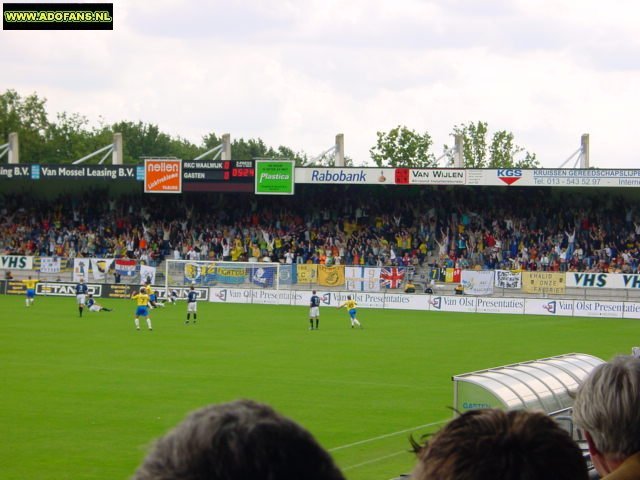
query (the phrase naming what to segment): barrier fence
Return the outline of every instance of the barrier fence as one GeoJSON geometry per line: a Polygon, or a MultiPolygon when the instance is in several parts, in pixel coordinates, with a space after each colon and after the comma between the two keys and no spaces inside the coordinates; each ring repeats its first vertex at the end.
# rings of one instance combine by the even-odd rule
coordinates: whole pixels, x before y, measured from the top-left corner
{"type": "MultiPolygon", "coordinates": [[[[539,315],[557,317],[588,317],[640,319],[640,302],[530,298],[516,297],[478,297],[462,295],[442,295],[408,294],[387,291],[375,292],[330,291],[326,290],[317,292],[321,299],[321,306],[337,306],[346,300],[348,294],[355,299],[359,308],[373,308],[407,310],[419,310],[437,312],[457,312],[486,314],[539,315]]],[[[312,294],[310,290],[210,287],[196,287],[199,299],[215,303],[308,306],[312,294]]],[[[137,289],[138,285],[88,283],[89,292],[96,297],[112,299],[128,299],[137,289]]],[[[71,297],[75,296],[75,284],[71,282],[51,282],[43,281],[36,284],[36,294],[42,296],[71,297]]],[[[24,295],[26,291],[25,284],[20,281],[10,281],[2,280],[0,284],[0,294],[15,295],[24,295]]],[[[185,299],[190,287],[176,287],[170,289],[176,291],[181,299],[185,299]]],[[[161,301],[167,297],[167,290],[161,286],[154,287],[161,301]]]]}

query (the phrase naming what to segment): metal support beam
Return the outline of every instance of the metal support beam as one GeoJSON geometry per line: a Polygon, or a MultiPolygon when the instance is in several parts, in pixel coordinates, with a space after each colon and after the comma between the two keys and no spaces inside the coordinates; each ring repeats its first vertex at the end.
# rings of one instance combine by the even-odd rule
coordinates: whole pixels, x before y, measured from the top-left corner
{"type": "Polygon", "coordinates": [[[457,133],[454,137],[454,167],[459,168],[464,168],[463,136],[457,133]]]}
{"type": "Polygon", "coordinates": [[[310,164],[313,165],[317,162],[321,160],[326,156],[330,154],[335,154],[336,149],[336,145],[334,145],[329,148],[317,156],[310,160],[310,164]]]}
{"type": "Polygon", "coordinates": [[[19,155],[19,138],[18,133],[9,133],[9,139],[8,164],[19,164],[20,160],[19,155]]]}
{"type": "Polygon", "coordinates": [[[108,153],[111,153],[114,147],[113,144],[110,144],[83,157],[71,163],[73,164],[73,165],[82,163],[90,158],[91,158],[103,152],[108,151],[108,153]]]}
{"type": "Polygon", "coordinates": [[[581,168],[590,168],[589,155],[589,134],[583,134],[581,137],[581,147],[582,151],[581,160],[581,165],[580,163],[581,168]]]}
{"type": "Polygon", "coordinates": [[[341,133],[336,135],[335,140],[335,167],[345,167],[344,142],[344,134],[341,133]]]}
{"type": "Polygon", "coordinates": [[[231,155],[232,157],[231,150],[231,142],[230,135],[231,134],[227,133],[222,135],[222,144],[223,146],[221,158],[223,161],[226,160],[232,160],[231,155]]]}
{"type": "Polygon", "coordinates": [[[114,165],[123,165],[123,138],[121,133],[113,133],[113,141],[112,164],[114,165]]]}
{"type": "Polygon", "coordinates": [[[194,160],[201,160],[205,158],[207,156],[211,154],[215,154],[212,158],[212,160],[216,160],[221,154],[224,146],[225,145],[221,144],[213,148],[194,158],[194,160]]]}

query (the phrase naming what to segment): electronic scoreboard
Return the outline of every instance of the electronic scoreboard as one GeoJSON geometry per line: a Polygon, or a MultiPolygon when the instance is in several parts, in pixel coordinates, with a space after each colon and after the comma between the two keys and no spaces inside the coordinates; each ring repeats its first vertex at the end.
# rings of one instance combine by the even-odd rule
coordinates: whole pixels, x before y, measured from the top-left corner
{"type": "Polygon", "coordinates": [[[252,160],[239,161],[218,160],[186,160],[182,162],[183,187],[183,191],[244,192],[254,192],[255,165],[252,160]]]}

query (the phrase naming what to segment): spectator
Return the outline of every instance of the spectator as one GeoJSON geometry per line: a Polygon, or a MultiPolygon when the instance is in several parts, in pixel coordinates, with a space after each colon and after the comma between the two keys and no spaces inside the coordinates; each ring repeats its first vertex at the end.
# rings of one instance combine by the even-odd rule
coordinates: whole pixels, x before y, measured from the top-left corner
{"type": "Polygon", "coordinates": [[[415,283],[414,285],[411,280],[407,280],[404,290],[405,293],[415,293],[416,289],[415,283]]]}
{"type": "Polygon", "coordinates": [[[584,480],[588,479],[588,471],[580,449],[567,433],[552,419],[541,412],[515,411],[505,412],[497,409],[470,410],[451,421],[422,446],[412,441],[420,459],[411,476],[413,480],[472,480],[505,479],[584,480]]]}
{"type": "Polygon", "coordinates": [[[239,400],[230,403],[207,406],[190,414],[186,419],[158,441],[134,475],[133,480],[167,480],[196,479],[219,480],[296,480],[300,479],[317,480],[345,480],[328,453],[320,446],[310,433],[298,424],[274,411],[271,407],[248,400],[239,400]]]}
{"type": "Polygon", "coordinates": [[[596,367],[578,389],[573,409],[574,420],[584,431],[594,466],[603,479],[610,480],[640,479],[640,359],[633,356],[618,356],[609,362],[596,367]]]}

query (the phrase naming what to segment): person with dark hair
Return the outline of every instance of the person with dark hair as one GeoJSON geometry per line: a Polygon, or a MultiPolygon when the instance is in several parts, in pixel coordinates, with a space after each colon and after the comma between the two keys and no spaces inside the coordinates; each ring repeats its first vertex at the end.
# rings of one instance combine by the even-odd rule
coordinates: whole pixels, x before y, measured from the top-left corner
{"type": "Polygon", "coordinates": [[[101,305],[96,302],[91,293],[89,293],[87,298],[86,301],[86,307],[92,312],[98,312],[100,311],[111,312],[112,310],[101,305]]]}
{"type": "Polygon", "coordinates": [[[341,309],[339,308],[346,308],[349,314],[350,318],[351,328],[357,326],[362,329],[362,325],[356,317],[357,313],[357,303],[354,298],[353,300],[351,295],[347,295],[347,300],[335,308],[341,309]]]}
{"type": "Polygon", "coordinates": [[[185,324],[188,325],[190,321],[191,314],[193,314],[193,322],[195,326],[197,319],[197,305],[198,293],[195,289],[194,285],[191,285],[187,295],[187,314],[185,324]]]}
{"type": "Polygon", "coordinates": [[[267,405],[248,400],[238,400],[233,402],[207,406],[194,412],[167,434],[160,438],[134,474],[133,480],[180,480],[184,479],[229,480],[344,480],[343,476],[331,457],[308,431],[295,422],[283,416],[267,405]]]}
{"type": "Polygon", "coordinates": [[[404,293],[415,293],[416,291],[416,287],[411,280],[407,280],[406,285],[405,283],[404,293]]]}
{"type": "Polygon", "coordinates": [[[310,325],[309,329],[312,330],[314,329],[314,319],[315,321],[315,329],[317,330],[319,327],[320,305],[321,301],[320,298],[317,294],[316,290],[313,290],[310,299],[310,308],[309,317],[310,325]]]}
{"type": "Polygon", "coordinates": [[[633,356],[617,356],[609,362],[597,366],[583,382],[578,389],[573,408],[573,418],[577,425],[584,430],[592,461],[599,474],[606,480],[621,480],[640,479],[640,359],[633,356]]]}
{"type": "Polygon", "coordinates": [[[32,305],[35,299],[36,292],[35,288],[39,280],[33,278],[29,275],[27,279],[22,280],[22,282],[25,286],[26,297],[25,302],[26,306],[28,307],[32,305]]]}
{"type": "Polygon", "coordinates": [[[567,432],[560,427],[553,419],[541,412],[521,411],[504,411],[496,409],[469,410],[451,421],[422,446],[411,440],[420,459],[411,476],[413,480],[485,480],[489,479],[558,480],[588,480],[588,470],[580,449],[567,432]]]}
{"type": "Polygon", "coordinates": [[[137,305],[134,321],[136,330],[140,330],[140,325],[139,318],[142,317],[146,319],[147,324],[149,331],[153,331],[151,319],[149,316],[149,296],[146,292],[145,287],[141,287],[139,293],[133,294],[131,298],[136,301],[137,305]]]}
{"type": "Polygon", "coordinates": [[[79,316],[82,317],[83,312],[85,305],[86,300],[86,296],[88,292],[88,287],[84,280],[84,278],[80,278],[78,282],[75,287],[76,295],[76,302],[78,306],[79,316]]]}

